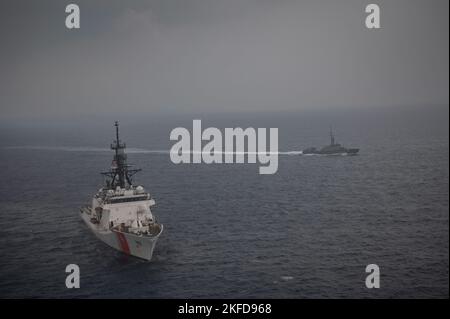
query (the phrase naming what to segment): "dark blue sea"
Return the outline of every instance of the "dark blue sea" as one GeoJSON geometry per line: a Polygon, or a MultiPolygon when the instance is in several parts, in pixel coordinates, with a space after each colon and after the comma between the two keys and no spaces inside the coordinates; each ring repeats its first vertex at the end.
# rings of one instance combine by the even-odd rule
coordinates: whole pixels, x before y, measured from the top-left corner
{"type": "Polygon", "coordinates": [[[425,107],[347,111],[222,114],[144,115],[137,117],[111,114],[85,117],[2,121],[0,149],[1,176],[0,195],[0,297],[5,298],[373,298],[449,298],[449,146],[448,107],[425,107]],[[115,251],[96,239],[81,221],[77,208],[87,203],[102,183],[101,171],[109,168],[113,153],[108,148],[114,137],[114,119],[121,121],[121,136],[129,148],[128,161],[143,170],[136,178],[136,182],[145,186],[156,200],[155,215],[165,227],[150,263],[115,251]],[[173,143],[169,139],[170,130],[179,126],[192,129],[192,119],[201,119],[204,127],[278,127],[280,153],[278,173],[271,175],[258,175],[259,164],[173,164],[167,152],[173,143]],[[302,156],[292,153],[306,147],[327,145],[330,123],[338,141],[346,146],[360,148],[359,156],[302,156]],[[69,264],[79,264],[81,275],[81,289],[67,289],[65,267],[69,264]],[[380,268],[381,288],[367,290],[365,266],[376,263],[380,268]]]}

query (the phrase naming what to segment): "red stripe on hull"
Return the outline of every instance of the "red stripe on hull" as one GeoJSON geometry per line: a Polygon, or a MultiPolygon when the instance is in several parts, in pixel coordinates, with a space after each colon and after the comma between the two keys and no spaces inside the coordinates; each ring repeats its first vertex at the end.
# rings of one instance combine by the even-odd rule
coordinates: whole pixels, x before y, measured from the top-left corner
{"type": "Polygon", "coordinates": [[[124,234],[119,232],[116,232],[119,243],[119,247],[120,246],[122,251],[127,254],[129,255],[130,253],[130,251],[128,243],[126,238],[124,234]]]}

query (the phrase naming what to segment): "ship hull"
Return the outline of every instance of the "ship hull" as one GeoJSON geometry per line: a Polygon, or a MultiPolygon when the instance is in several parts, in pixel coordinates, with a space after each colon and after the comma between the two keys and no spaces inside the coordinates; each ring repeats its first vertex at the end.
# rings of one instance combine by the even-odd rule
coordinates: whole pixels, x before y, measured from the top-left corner
{"type": "Polygon", "coordinates": [[[91,223],[91,215],[87,213],[86,209],[81,209],[81,218],[87,225],[97,238],[109,246],[126,254],[140,258],[149,261],[152,259],[154,249],[157,241],[164,227],[161,224],[161,231],[155,236],[142,236],[130,233],[121,232],[109,229],[105,229],[97,224],[91,223]]]}
{"type": "Polygon", "coordinates": [[[350,155],[356,155],[359,151],[359,149],[355,148],[351,148],[353,149],[347,149],[347,153],[350,155]]]}
{"type": "Polygon", "coordinates": [[[359,149],[355,148],[349,149],[341,148],[343,149],[333,150],[325,150],[307,149],[302,152],[303,155],[356,155],[359,151],[359,149]]]}

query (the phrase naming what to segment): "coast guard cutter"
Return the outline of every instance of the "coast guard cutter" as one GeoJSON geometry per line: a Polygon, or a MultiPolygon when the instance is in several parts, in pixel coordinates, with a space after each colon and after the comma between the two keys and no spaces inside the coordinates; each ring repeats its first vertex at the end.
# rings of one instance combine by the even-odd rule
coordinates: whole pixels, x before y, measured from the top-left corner
{"type": "Polygon", "coordinates": [[[111,148],[115,153],[110,170],[102,173],[106,178],[106,185],[98,190],[92,200],[92,204],[81,208],[81,217],[96,237],[108,245],[126,254],[138,257],[147,260],[151,260],[156,243],[163,229],[163,225],[156,222],[155,216],[151,213],[151,208],[156,202],[143,187],[133,185],[131,177],[141,169],[130,169],[126,161],[127,157],[125,151],[126,145],[119,140],[119,124],[115,121],[116,135],[116,140],[111,144],[111,148]]]}

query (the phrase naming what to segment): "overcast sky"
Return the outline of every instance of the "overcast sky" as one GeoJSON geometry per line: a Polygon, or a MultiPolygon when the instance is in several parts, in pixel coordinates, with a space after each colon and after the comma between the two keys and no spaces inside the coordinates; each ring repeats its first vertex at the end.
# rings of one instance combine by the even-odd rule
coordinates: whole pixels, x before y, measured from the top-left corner
{"type": "Polygon", "coordinates": [[[0,6],[0,97],[2,118],[22,116],[65,116],[127,110],[131,112],[189,112],[295,110],[349,107],[366,108],[386,106],[449,104],[449,2],[445,0],[400,1],[320,0],[295,1],[279,0],[185,0],[130,1],[108,0],[71,1],[81,8],[81,30],[65,29],[65,7],[70,1],[35,1],[2,0],[0,6]],[[365,6],[373,1],[381,6],[381,30],[365,29],[365,6]]]}

